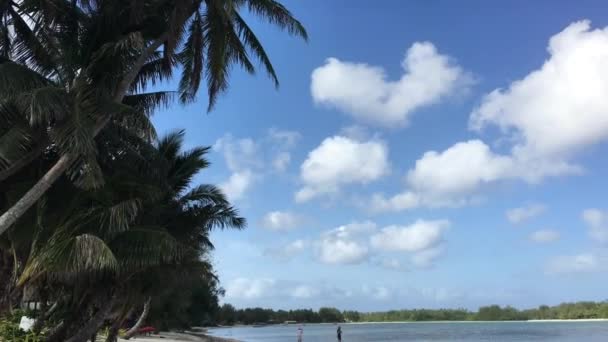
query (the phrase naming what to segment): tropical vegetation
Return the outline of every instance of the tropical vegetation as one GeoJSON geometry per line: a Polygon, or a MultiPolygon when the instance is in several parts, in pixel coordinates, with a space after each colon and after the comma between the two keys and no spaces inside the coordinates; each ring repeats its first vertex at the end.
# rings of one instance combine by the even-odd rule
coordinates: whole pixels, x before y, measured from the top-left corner
{"type": "Polygon", "coordinates": [[[321,308],[317,311],[310,309],[288,310],[277,310],[257,308],[237,309],[229,304],[225,304],[220,308],[217,318],[221,325],[268,323],[282,323],[286,321],[292,321],[302,323],[328,323],[351,322],[397,322],[420,321],[511,321],[515,320],[578,319],[608,319],[608,301],[602,302],[587,302],[563,303],[556,306],[550,306],[542,305],[536,308],[521,310],[508,306],[493,305],[481,307],[476,311],[472,311],[465,309],[423,309],[395,310],[380,312],[361,312],[349,310],[341,311],[335,308],[321,308]]]}
{"type": "Polygon", "coordinates": [[[208,236],[213,229],[241,229],[247,223],[216,186],[195,182],[195,176],[209,166],[206,147],[185,148],[183,130],[158,137],[150,118],[159,108],[194,101],[201,85],[207,88],[207,110],[213,109],[220,95],[227,90],[230,73],[235,66],[254,74],[254,57],[277,86],[278,78],[262,44],[244,18],[257,17],[306,40],[306,31],[284,6],[273,0],[0,0],[0,214],[0,331],[11,334],[24,306],[37,319],[30,336],[12,335],[11,339],[78,342],[93,339],[102,330],[107,341],[114,341],[127,321],[135,325],[123,333],[130,338],[145,321],[164,327],[182,327],[207,321],[219,310],[218,298],[223,292],[209,258],[214,247],[208,236]],[[180,80],[177,89],[161,90],[173,76],[180,80]]]}

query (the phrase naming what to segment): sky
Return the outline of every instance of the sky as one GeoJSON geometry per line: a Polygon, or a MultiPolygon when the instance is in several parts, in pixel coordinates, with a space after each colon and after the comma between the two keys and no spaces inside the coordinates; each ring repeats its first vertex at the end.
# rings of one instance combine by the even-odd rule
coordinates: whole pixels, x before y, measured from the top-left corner
{"type": "Polygon", "coordinates": [[[306,43],[250,17],[250,23],[264,44],[280,78],[278,90],[261,70],[255,77],[234,68],[228,90],[211,113],[206,114],[207,100],[202,92],[195,104],[175,105],[154,115],[158,134],[186,128],[186,147],[213,146],[209,156],[212,166],[197,176],[195,182],[219,185],[249,223],[244,231],[213,231],[213,261],[227,295],[221,300],[239,307],[312,308],[326,306],[367,311],[407,308],[471,308],[495,303],[525,308],[568,301],[608,299],[604,286],[608,280],[608,176],[608,32],[605,1],[447,1],[290,0],[282,2],[305,24],[311,38],[306,43]]]}

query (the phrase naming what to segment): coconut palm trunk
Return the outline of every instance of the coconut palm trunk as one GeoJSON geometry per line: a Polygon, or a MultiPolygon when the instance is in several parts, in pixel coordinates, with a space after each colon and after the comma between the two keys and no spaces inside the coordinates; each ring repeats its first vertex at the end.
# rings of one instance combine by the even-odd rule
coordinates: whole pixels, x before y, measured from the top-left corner
{"type": "Polygon", "coordinates": [[[124,337],[125,339],[129,339],[135,335],[138,331],[144,322],[148,315],[150,310],[151,298],[152,297],[148,297],[147,301],[145,303],[141,314],[138,320],[133,327],[130,328],[127,332],[124,337]]]}
{"type": "Polygon", "coordinates": [[[106,302],[81,329],[74,335],[70,338],[64,342],[85,342],[90,339],[91,336],[95,335],[101,326],[103,325],[104,321],[110,313],[114,304],[115,299],[113,298],[106,302]]]}
{"type": "MultiPolygon", "coordinates": [[[[44,175],[43,177],[0,217],[0,235],[4,234],[18,219],[42,197],[46,192],[68,169],[74,161],[74,156],[64,154],[59,159],[44,175]]],[[[126,94],[130,85],[137,76],[138,73],[149,57],[153,53],[162,45],[165,36],[164,35],[146,48],[138,59],[133,67],[121,82],[118,87],[118,93],[115,97],[116,102],[120,103],[126,94]]],[[[110,121],[111,117],[108,115],[97,124],[93,131],[93,137],[97,136],[101,131],[110,121]]]]}
{"type": "MultiPolygon", "coordinates": [[[[182,75],[179,84],[180,101],[187,102],[194,100],[202,80],[207,82],[209,103],[207,110],[211,110],[217,100],[217,96],[228,88],[228,79],[232,64],[237,64],[252,75],[255,71],[255,65],[249,60],[249,55],[256,57],[278,87],[278,78],[270,61],[261,43],[238,11],[240,7],[247,6],[250,11],[294,35],[307,39],[307,34],[304,28],[283,5],[275,1],[258,0],[238,1],[198,0],[200,1],[176,1],[161,34],[146,47],[117,84],[114,99],[116,103],[121,103],[125,95],[131,88],[142,89],[147,85],[171,76],[175,64],[182,65],[182,75]],[[142,79],[136,80],[145,65],[157,50],[164,43],[162,63],[167,65],[159,71],[153,67],[145,72],[142,79]],[[176,47],[181,47],[181,51],[176,51],[176,47]]],[[[4,234],[18,219],[26,213],[72,164],[76,156],[64,154],[46,173],[42,178],[0,217],[0,235],[4,234]]],[[[52,47],[44,60],[47,69],[64,70],[62,50],[52,47]],[[60,51],[54,56],[53,51],[60,51]]],[[[9,2],[13,19],[18,22],[23,22],[23,16],[44,17],[53,11],[39,9],[32,14],[11,7],[19,6],[21,2],[9,2]]],[[[99,65],[92,64],[96,58],[83,60],[79,65],[68,65],[65,69],[88,70],[105,69],[99,65]]],[[[41,27],[25,36],[15,35],[19,39],[10,46],[22,46],[31,41],[33,36],[46,32],[47,27],[41,27]]],[[[139,38],[120,42],[122,44],[147,44],[148,40],[142,42],[141,32],[131,32],[139,38]]],[[[110,120],[112,113],[104,113],[104,123],[91,133],[94,138],[107,124],[110,120]]],[[[46,52],[38,47],[43,43],[37,42],[37,48],[33,48],[31,65],[36,61],[37,52],[46,52]]],[[[100,52],[108,47],[104,46],[90,46],[91,51],[100,52]]],[[[61,19],[52,17],[39,21],[43,24],[61,19]]],[[[73,51],[74,46],[67,46],[65,50],[73,51]]],[[[54,42],[56,40],[47,38],[42,41],[54,42]]],[[[8,57],[11,51],[4,51],[8,57]]],[[[71,88],[71,84],[63,87],[71,88]]],[[[94,31],[104,31],[98,28],[94,31]]],[[[102,81],[101,87],[106,87],[102,81]]]]}

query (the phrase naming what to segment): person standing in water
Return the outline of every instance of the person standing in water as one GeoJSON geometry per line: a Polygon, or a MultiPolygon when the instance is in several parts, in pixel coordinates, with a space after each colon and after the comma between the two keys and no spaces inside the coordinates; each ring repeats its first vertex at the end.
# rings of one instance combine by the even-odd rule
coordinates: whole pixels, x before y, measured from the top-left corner
{"type": "Polygon", "coordinates": [[[303,340],[303,329],[300,325],[300,327],[298,327],[297,334],[297,340],[298,342],[302,342],[303,340]]]}
{"type": "Polygon", "coordinates": [[[337,331],[337,340],[340,342],[342,341],[342,331],[340,326],[338,326],[337,331]]]}

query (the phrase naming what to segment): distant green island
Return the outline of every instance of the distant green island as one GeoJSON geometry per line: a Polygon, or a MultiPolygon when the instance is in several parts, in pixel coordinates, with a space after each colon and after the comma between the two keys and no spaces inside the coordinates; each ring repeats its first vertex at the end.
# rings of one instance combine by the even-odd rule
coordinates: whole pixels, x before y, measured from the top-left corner
{"type": "Polygon", "coordinates": [[[411,322],[434,321],[511,321],[534,320],[546,320],[557,319],[561,320],[580,319],[608,319],[608,301],[598,302],[581,301],[574,303],[564,303],[554,306],[542,305],[536,308],[520,310],[510,306],[489,305],[481,307],[476,311],[472,311],[465,309],[414,309],[394,310],[377,312],[342,311],[336,308],[326,307],[315,310],[310,309],[284,310],[278,310],[258,308],[237,309],[229,304],[224,304],[217,313],[217,323],[223,325],[233,325],[238,324],[253,325],[257,324],[298,323],[385,322],[411,322]]]}

